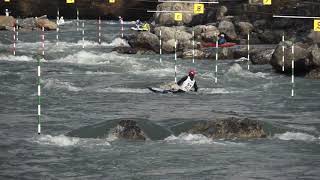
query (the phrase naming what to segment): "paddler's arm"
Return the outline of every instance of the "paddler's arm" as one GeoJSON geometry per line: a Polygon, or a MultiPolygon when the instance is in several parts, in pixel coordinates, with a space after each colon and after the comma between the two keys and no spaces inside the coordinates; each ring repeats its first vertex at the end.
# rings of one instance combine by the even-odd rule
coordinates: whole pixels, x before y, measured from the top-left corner
{"type": "Polygon", "coordinates": [[[198,90],[197,82],[195,82],[194,85],[195,92],[199,91],[198,90]]]}

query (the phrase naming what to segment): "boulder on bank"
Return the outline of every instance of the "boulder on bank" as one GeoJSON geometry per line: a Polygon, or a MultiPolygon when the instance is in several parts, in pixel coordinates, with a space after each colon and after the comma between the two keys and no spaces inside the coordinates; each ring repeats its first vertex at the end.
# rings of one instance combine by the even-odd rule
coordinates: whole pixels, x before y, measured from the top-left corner
{"type": "MultiPolygon", "coordinates": [[[[197,59],[204,59],[208,58],[208,53],[205,52],[201,50],[195,49],[194,52],[194,58],[197,59]]],[[[181,55],[178,57],[185,59],[192,59],[193,57],[193,50],[190,49],[188,50],[183,51],[181,55]]]]}
{"type": "Polygon", "coordinates": [[[304,44],[294,44],[294,49],[295,53],[293,58],[292,51],[292,47],[293,43],[289,41],[285,41],[284,43],[281,42],[276,48],[272,56],[270,63],[273,67],[273,68],[279,72],[283,71],[282,70],[282,63],[283,65],[282,59],[283,55],[282,46],[286,47],[284,52],[285,58],[284,65],[285,69],[284,73],[291,73],[292,59],[294,59],[295,67],[295,73],[302,74],[304,74],[310,70],[311,62],[309,58],[310,52],[309,50],[302,45],[304,44]]]}
{"type": "Polygon", "coordinates": [[[157,6],[157,11],[191,11],[189,12],[184,12],[182,13],[183,17],[181,22],[178,22],[174,20],[174,13],[155,13],[154,17],[156,24],[165,25],[163,26],[182,25],[187,25],[191,23],[194,15],[193,12],[193,3],[173,3],[167,2],[169,3],[162,3],[157,6]]]}
{"type": "Polygon", "coordinates": [[[251,33],[254,29],[254,27],[251,23],[247,22],[240,22],[235,25],[237,26],[239,30],[241,35],[244,36],[245,36],[249,33],[251,33]]]}
{"type": "Polygon", "coordinates": [[[229,21],[222,21],[221,23],[220,21],[218,28],[220,32],[226,34],[227,36],[230,40],[235,40],[237,39],[237,35],[235,29],[235,27],[233,23],[229,21]]]}
{"type": "Polygon", "coordinates": [[[11,16],[0,16],[0,30],[2,30],[11,29],[9,28],[15,26],[16,20],[16,19],[11,16]]]}
{"type": "Polygon", "coordinates": [[[217,27],[210,25],[197,25],[199,26],[195,26],[194,29],[195,38],[198,40],[206,42],[215,42],[217,37],[220,33],[217,27]]]}
{"type": "Polygon", "coordinates": [[[320,43],[320,32],[312,31],[311,31],[308,36],[309,40],[310,40],[314,43],[317,44],[315,43],[320,43]]]}
{"type": "Polygon", "coordinates": [[[167,41],[173,39],[177,39],[179,41],[183,41],[192,39],[192,34],[191,34],[187,32],[185,27],[181,26],[169,27],[159,26],[161,27],[156,27],[154,31],[157,36],[160,37],[160,29],[161,31],[161,38],[163,41],[167,41]]]}
{"type": "Polygon", "coordinates": [[[314,45],[311,49],[311,53],[312,59],[311,57],[312,64],[313,66],[320,67],[320,50],[317,45],[314,45]]]}

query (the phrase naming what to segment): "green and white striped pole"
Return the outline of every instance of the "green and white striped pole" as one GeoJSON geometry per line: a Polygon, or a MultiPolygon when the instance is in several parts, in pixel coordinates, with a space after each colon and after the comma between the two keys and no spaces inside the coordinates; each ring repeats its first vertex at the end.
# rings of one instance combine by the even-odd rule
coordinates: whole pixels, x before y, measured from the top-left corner
{"type": "MultiPolygon", "coordinates": [[[[37,86],[38,92],[37,96],[38,110],[37,117],[38,115],[38,133],[40,136],[41,132],[41,121],[40,123],[41,115],[41,67],[40,56],[38,56],[37,61],[38,66],[37,69],[37,86]]],[[[44,43],[45,39],[44,31],[44,27],[42,27],[42,31],[41,38],[42,46],[41,44],[42,50],[41,57],[44,58],[45,47],[44,43]]]]}

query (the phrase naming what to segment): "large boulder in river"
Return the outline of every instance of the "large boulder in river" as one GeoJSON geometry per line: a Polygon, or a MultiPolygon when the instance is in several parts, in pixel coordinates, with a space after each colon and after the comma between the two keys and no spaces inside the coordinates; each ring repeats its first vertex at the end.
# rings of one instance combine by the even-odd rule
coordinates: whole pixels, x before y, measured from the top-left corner
{"type": "Polygon", "coordinates": [[[129,40],[128,42],[131,47],[136,48],[140,48],[145,49],[152,50],[156,52],[160,51],[159,50],[159,39],[156,35],[149,32],[139,32],[141,33],[137,33],[135,37],[130,39],[129,40]]]}
{"type": "Polygon", "coordinates": [[[137,140],[146,140],[146,137],[144,133],[140,127],[139,127],[135,121],[131,120],[121,120],[118,124],[113,130],[112,134],[119,138],[137,140]]]}
{"type": "Polygon", "coordinates": [[[38,28],[42,28],[42,27],[46,30],[55,30],[57,29],[57,25],[56,23],[51,21],[47,19],[38,19],[40,18],[36,19],[35,23],[38,28]]]}
{"type": "Polygon", "coordinates": [[[221,23],[220,21],[218,28],[220,32],[226,34],[229,39],[233,40],[237,39],[237,35],[235,29],[235,27],[233,23],[229,21],[222,21],[221,23]]]}
{"type": "Polygon", "coordinates": [[[248,138],[265,138],[267,135],[263,128],[263,124],[258,121],[254,120],[247,119],[241,119],[230,117],[230,118],[218,120],[210,121],[205,121],[191,122],[179,125],[172,128],[172,129],[176,134],[183,133],[197,134],[201,134],[210,138],[214,139],[218,139],[225,138],[223,139],[243,138],[247,139],[248,138]]]}
{"type": "Polygon", "coordinates": [[[271,60],[272,56],[274,52],[274,49],[261,49],[254,51],[252,54],[250,53],[251,58],[250,59],[252,63],[252,64],[257,65],[269,64],[271,60]]]}
{"type": "Polygon", "coordinates": [[[311,62],[309,58],[310,52],[307,48],[302,45],[304,44],[295,44],[294,47],[294,53],[295,51],[294,58],[292,52],[292,47],[293,43],[289,41],[285,41],[283,45],[282,41],[276,48],[272,56],[270,63],[273,67],[273,68],[279,72],[281,72],[283,63],[282,60],[283,55],[282,46],[286,47],[285,48],[284,55],[285,55],[284,68],[285,69],[284,73],[291,73],[292,59],[294,59],[295,67],[295,73],[302,74],[304,74],[310,70],[311,62]]]}
{"type": "Polygon", "coordinates": [[[2,27],[2,29],[8,29],[5,27],[12,27],[14,26],[16,22],[15,18],[14,18],[11,16],[0,16],[0,27],[2,27]]]}
{"type": "Polygon", "coordinates": [[[320,79],[320,68],[316,68],[318,69],[314,69],[309,72],[306,76],[306,78],[313,79],[320,79]]]}
{"type": "Polygon", "coordinates": [[[20,21],[19,21],[18,25],[22,28],[23,28],[23,30],[27,31],[27,30],[31,31],[37,28],[36,23],[36,19],[34,18],[27,18],[25,19],[24,19],[20,21]]]}

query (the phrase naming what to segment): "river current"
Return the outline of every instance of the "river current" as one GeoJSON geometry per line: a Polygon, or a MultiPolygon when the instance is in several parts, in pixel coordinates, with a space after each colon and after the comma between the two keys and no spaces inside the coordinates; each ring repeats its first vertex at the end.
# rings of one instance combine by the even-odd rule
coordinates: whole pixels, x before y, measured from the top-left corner
{"type": "MultiPolygon", "coordinates": [[[[85,21],[85,46],[83,50],[82,33],[77,30],[75,21],[68,21],[60,30],[60,43],[56,44],[56,31],[45,32],[45,59],[41,59],[42,97],[42,134],[37,136],[37,62],[36,55],[41,51],[40,32],[20,32],[16,50],[16,56],[12,56],[12,32],[0,31],[0,179],[178,179],[280,179],[320,179],[320,81],[296,78],[295,96],[291,98],[291,77],[276,74],[269,65],[252,66],[248,72],[245,64],[235,64],[233,60],[218,61],[218,84],[214,82],[214,60],[189,60],[177,59],[178,78],[184,76],[190,68],[196,69],[199,92],[186,94],[154,94],[145,87],[158,86],[166,82],[174,81],[174,55],[163,55],[163,63],[159,63],[159,55],[126,55],[112,52],[113,48],[127,43],[118,36],[120,27],[116,21],[102,21],[102,44],[97,44],[97,21],[85,21]],[[188,134],[172,135],[158,141],[148,140],[146,142],[121,140],[111,136],[105,139],[84,139],[64,136],[67,133],[78,128],[115,119],[145,119],[165,127],[193,120],[210,120],[226,117],[251,118],[271,124],[273,128],[280,128],[285,130],[269,134],[267,139],[241,140],[213,140],[198,134],[188,134]]],[[[129,29],[133,24],[125,23],[125,33],[129,33],[129,29]]]]}

